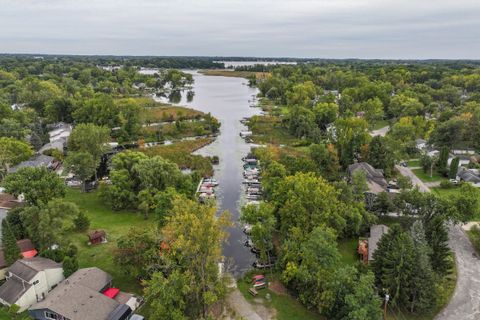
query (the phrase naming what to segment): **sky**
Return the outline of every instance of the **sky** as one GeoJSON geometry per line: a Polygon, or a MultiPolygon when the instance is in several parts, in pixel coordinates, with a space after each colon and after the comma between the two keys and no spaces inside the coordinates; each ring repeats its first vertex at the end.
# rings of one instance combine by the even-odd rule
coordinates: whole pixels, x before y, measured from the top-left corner
{"type": "Polygon", "coordinates": [[[350,58],[418,59],[480,59],[480,0],[475,0],[0,0],[0,53],[86,54],[127,55],[238,56],[275,57],[350,58]]]}

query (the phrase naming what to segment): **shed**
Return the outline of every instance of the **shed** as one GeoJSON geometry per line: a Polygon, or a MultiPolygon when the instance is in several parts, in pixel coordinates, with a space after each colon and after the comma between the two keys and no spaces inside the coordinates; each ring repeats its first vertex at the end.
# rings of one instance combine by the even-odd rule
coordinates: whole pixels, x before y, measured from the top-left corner
{"type": "Polygon", "coordinates": [[[95,230],[95,231],[89,234],[88,235],[89,240],[90,244],[98,244],[106,242],[106,234],[104,230],[95,230]]]}

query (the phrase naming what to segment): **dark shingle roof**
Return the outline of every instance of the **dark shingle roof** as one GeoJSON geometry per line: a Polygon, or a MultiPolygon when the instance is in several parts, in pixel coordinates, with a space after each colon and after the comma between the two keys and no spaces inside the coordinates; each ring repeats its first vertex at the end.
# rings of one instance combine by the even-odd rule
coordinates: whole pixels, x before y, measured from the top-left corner
{"type": "Polygon", "coordinates": [[[48,166],[54,159],[53,157],[44,155],[43,154],[39,154],[28,160],[22,162],[15,166],[10,168],[8,171],[9,173],[13,173],[24,167],[48,167],[48,166]]]}
{"type": "Polygon", "coordinates": [[[368,259],[369,261],[373,260],[373,254],[376,250],[378,245],[378,243],[383,235],[384,234],[388,232],[389,228],[385,225],[372,225],[370,228],[370,236],[368,239],[368,259]]]}
{"type": "Polygon", "coordinates": [[[10,304],[14,304],[31,286],[30,284],[24,282],[14,277],[10,277],[0,288],[0,299],[4,300],[10,304]]]}
{"type": "Polygon", "coordinates": [[[376,169],[369,164],[365,162],[361,162],[352,164],[348,168],[348,172],[351,177],[354,173],[359,170],[364,172],[366,176],[367,183],[372,192],[378,192],[385,191],[388,185],[388,184],[385,178],[382,170],[376,169]]]}
{"type": "Polygon", "coordinates": [[[62,265],[52,260],[41,257],[36,257],[28,259],[22,259],[18,260],[10,267],[9,272],[24,280],[28,282],[39,272],[47,269],[51,269],[62,268],[62,265]]]}
{"type": "Polygon", "coordinates": [[[470,170],[461,168],[457,174],[460,179],[467,182],[476,183],[480,183],[480,176],[478,175],[474,172],[470,170]]]}

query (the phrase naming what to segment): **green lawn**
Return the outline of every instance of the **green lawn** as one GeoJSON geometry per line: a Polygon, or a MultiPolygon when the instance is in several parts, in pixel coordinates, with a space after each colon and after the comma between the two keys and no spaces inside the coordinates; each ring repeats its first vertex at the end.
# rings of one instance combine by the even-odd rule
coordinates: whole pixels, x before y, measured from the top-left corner
{"type": "Polygon", "coordinates": [[[358,253],[357,255],[358,238],[354,238],[350,239],[343,239],[338,242],[338,248],[341,255],[341,261],[346,265],[355,265],[359,260],[358,253]]]}
{"type": "Polygon", "coordinates": [[[412,170],[417,177],[424,182],[436,182],[444,180],[446,180],[446,178],[439,175],[437,172],[433,171],[432,173],[432,177],[430,177],[430,173],[426,173],[422,170],[424,169],[414,169],[412,170]]]}
{"type": "Polygon", "coordinates": [[[374,122],[372,126],[372,130],[378,130],[389,125],[389,122],[386,120],[378,120],[374,122]]]}
{"type": "Polygon", "coordinates": [[[149,220],[144,220],[142,216],[137,213],[122,211],[114,212],[100,199],[98,191],[87,193],[82,193],[77,190],[69,189],[67,193],[66,200],[76,203],[81,209],[85,210],[87,215],[91,221],[90,230],[101,229],[106,231],[108,243],[91,246],[87,245],[88,239],[86,233],[72,233],[67,236],[78,248],[78,259],[80,267],[90,267],[94,266],[98,267],[112,275],[114,285],[124,291],[141,294],[141,287],[134,277],[123,272],[121,267],[115,264],[113,260],[114,252],[116,248],[116,240],[121,236],[127,233],[131,227],[145,228],[152,224],[152,218],[149,220]]]}
{"type": "Polygon", "coordinates": [[[411,159],[413,160],[409,160],[407,163],[408,167],[418,167],[422,166],[420,164],[420,160],[418,159],[411,159]]]}
{"type": "Polygon", "coordinates": [[[254,298],[248,291],[250,285],[247,281],[250,277],[246,275],[246,278],[238,281],[238,288],[250,303],[255,303],[254,300],[260,298],[266,307],[274,308],[276,311],[276,320],[324,320],[326,319],[319,314],[306,309],[301,303],[288,294],[277,294],[269,289],[264,289],[257,291],[259,292],[258,296],[254,298]],[[268,301],[265,297],[268,292],[271,297],[271,301],[268,301]]]}

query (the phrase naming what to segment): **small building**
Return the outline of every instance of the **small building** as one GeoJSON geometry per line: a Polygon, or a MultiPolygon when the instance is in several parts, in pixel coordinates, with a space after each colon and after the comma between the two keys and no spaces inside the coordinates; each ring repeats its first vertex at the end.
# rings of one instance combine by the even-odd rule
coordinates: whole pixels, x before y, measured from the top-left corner
{"type": "Polygon", "coordinates": [[[359,238],[358,251],[360,258],[365,264],[369,263],[374,260],[373,255],[376,250],[378,246],[378,243],[383,235],[388,232],[389,228],[385,225],[372,225],[370,228],[370,235],[367,239],[363,238],[359,238]]]}
{"type": "Polygon", "coordinates": [[[133,311],[140,305],[140,299],[131,294],[122,292],[118,289],[112,287],[112,278],[109,274],[98,268],[95,267],[79,269],[50,292],[47,298],[29,308],[29,313],[33,318],[41,320],[59,319],[80,320],[120,320],[129,319],[133,311]]]}
{"type": "Polygon", "coordinates": [[[88,234],[89,242],[89,244],[96,245],[96,244],[105,243],[107,242],[105,230],[96,230],[93,232],[88,234]]]}
{"type": "Polygon", "coordinates": [[[64,279],[62,265],[51,260],[41,257],[33,257],[35,258],[17,260],[9,269],[6,277],[6,281],[0,288],[0,303],[7,306],[16,305],[20,307],[19,312],[22,312],[39,301],[43,300],[54,287],[64,279]]]}

